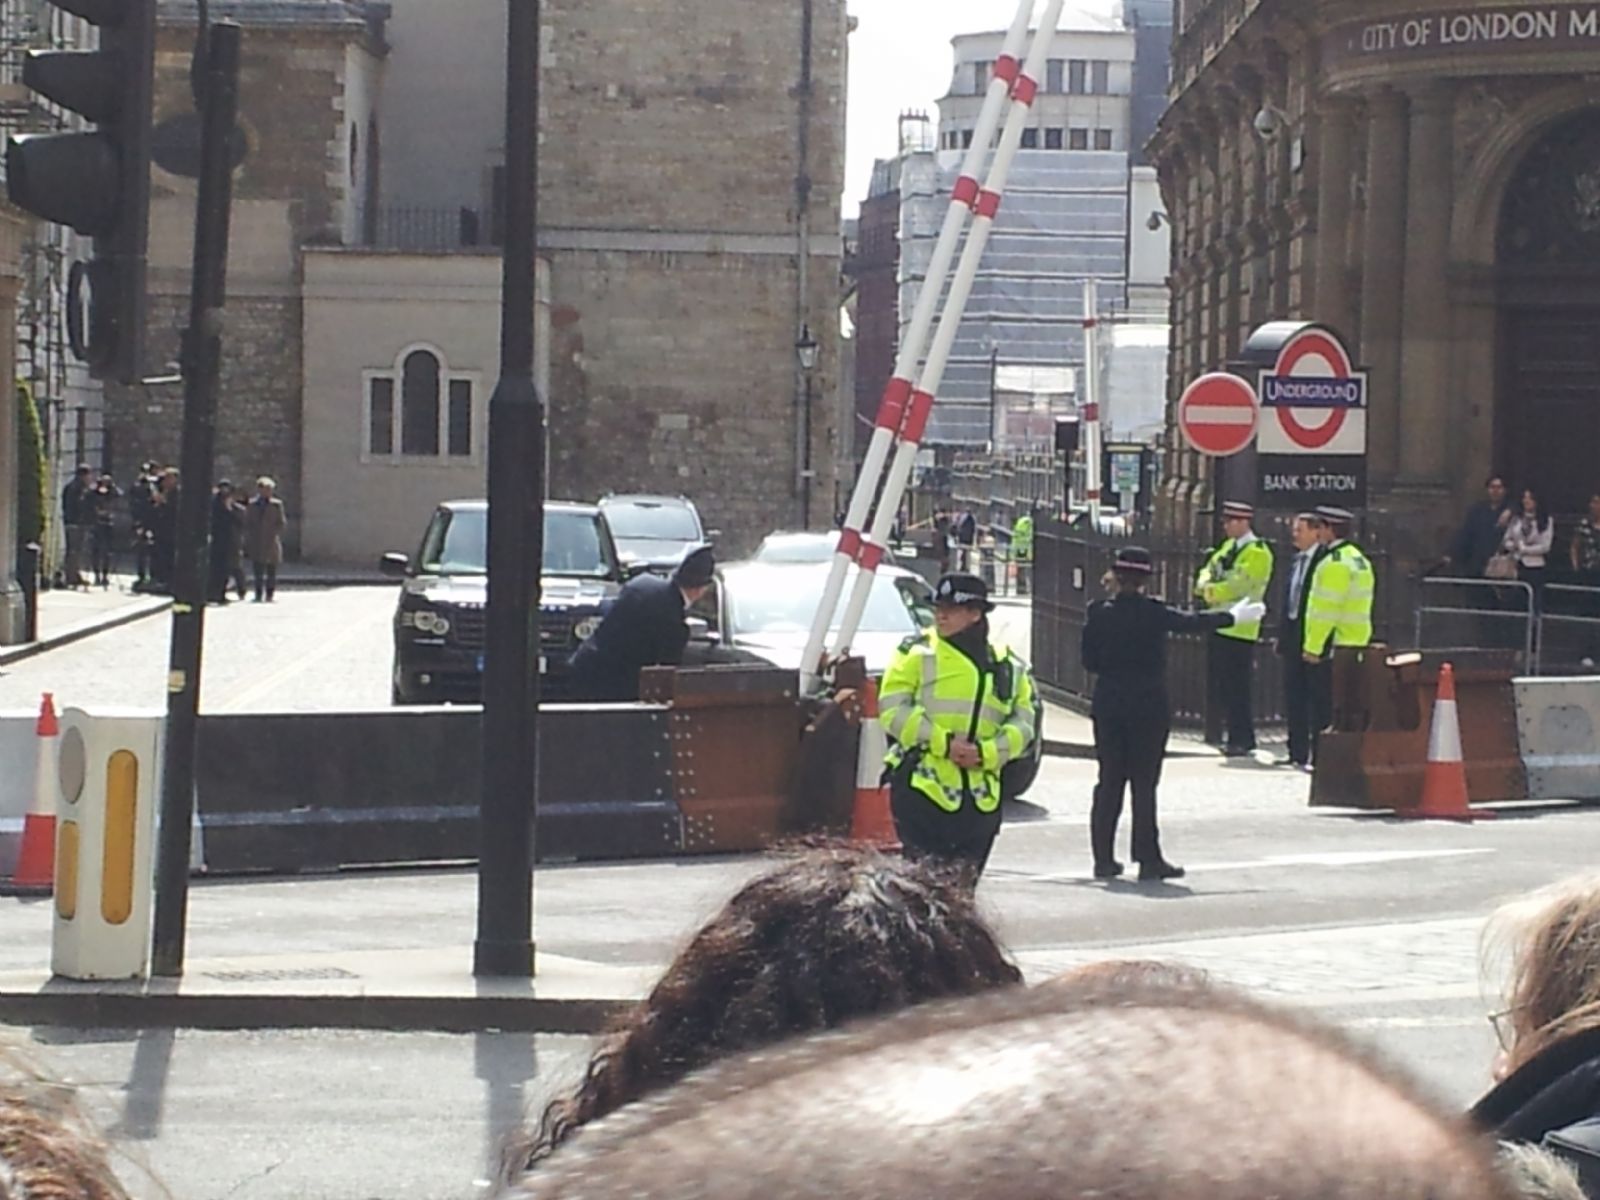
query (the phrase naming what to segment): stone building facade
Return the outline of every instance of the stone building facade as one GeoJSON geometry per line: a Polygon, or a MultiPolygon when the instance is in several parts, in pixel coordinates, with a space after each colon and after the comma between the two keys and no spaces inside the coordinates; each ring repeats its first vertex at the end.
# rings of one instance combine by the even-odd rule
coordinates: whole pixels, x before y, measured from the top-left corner
{"type": "MultiPolygon", "coordinates": [[[[1600,41],[1600,9],[1590,2],[1530,6],[1417,1],[1389,4],[1183,0],[1177,12],[1172,102],[1152,146],[1174,234],[1172,389],[1234,357],[1253,326],[1280,317],[1315,319],[1338,329],[1369,371],[1368,517],[1406,561],[1437,559],[1456,520],[1490,471],[1507,473],[1514,487],[1533,486],[1558,516],[1579,513],[1600,483],[1600,98],[1591,76],[1600,41]]],[[[1161,516],[1174,530],[1195,531],[1212,499],[1210,471],[1169,432],[1161,516]]],[[[1227,490],[1248,491],[1249,465],[1241,455],[1227,490]]]]}
{"type": "MultiPolygon", "coordinates": [[[[837,423],[846,18],[843,0],[792,0],[779,15],[735,0],[705,0],[666,23],[650,0],[546,0],[543,39],[540,241],[550,280],[550,495],[588,500],[610,490],[687,493],[738,552],[774,529],[831,517],[837,423]],[[808,378],[795,348],[807,328],[821,347],[808,378]]],[[[224,382],[218,430],[218,475],[274,474],[310,553],[349,559],[367,539],[372,510],[419,509],[484,488],[428,454],[377,473],[358,454],[372,376],[396,370],[396,353],[457,338],[462,318],[481,326],[468,362],[449,357],[450,368],[474,375],[484,402],[497,376],[498,286],[493,267],[503,188],[504,3],[500,1],[213,0],[212,9],[245,25],[241,121],[251,149],[237,176],[224,382]],[[319,336],[309,317],[330,286],[353,329],[414,285],[417,296],[448,293],[459,282],[460,312],[411,307],[392,345],[319,336]],[[386,255],[460,255],[475,262],[441,265],[439,287],[386,255]],[[310,442],[333,427],[348,432],[344,464],[310,442]],[[310,462],[348,478],[307,480],[310,462]],[[309,258],[326,250],[343,256],[308,269],[309,258]]],[[[152,215],[150,360],[157,367],[175,355],[187,295],[193,185],[158,170],[152,215]]],[[[119,461],[177,458],[178,397],[121,389],[109,406],[119,461]]],[[[185,111],[194,8],[188,0],[163,0],[157,120],[185,111]]]]}

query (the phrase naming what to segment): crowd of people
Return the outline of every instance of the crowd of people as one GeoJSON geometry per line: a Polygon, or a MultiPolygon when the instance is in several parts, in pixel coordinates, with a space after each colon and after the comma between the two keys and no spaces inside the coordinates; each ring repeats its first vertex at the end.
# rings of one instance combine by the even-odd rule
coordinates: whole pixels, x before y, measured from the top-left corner
{"type": "MultiPolygon", "coordinates": [[[[1173,963],[1109,960],[1028,986],[959,874],[861,846],[822,846],[794,852],[745,885],[688,943],[646,998],[597,1044],[586,1067],[502,1153],[495,1184],[498,1195],[527,1197],[883,1200],[974,1196],[1148,1200],[1170,1195],[1293,1200],[1598,1200],[1600,1173],[1600,875],[1577,878],[1518,901],[1493,921],[1511,948],[1504,998],[1489,1016],[1502,1040],[1490,1090],[1466,1114],[1446,1109],[1401,1070],[1329,1028],[1173,963]]],[[[123,1196],[105,1149],[62,1095],[9,1062],[0,1081],[0,1199],[109,1200],[123,1196]]]]}
{"type": "MultiPolygon", "coordinates": [[[[147,461],[128,489],[120,488],[110,473],[96,474],[89,465],[80,464],[62,492],[60,507],[65,547],[59,585],[68,589],[110,588],[116,560],[119,531],[124,527],[119,506],[127,500],[126,523],[133,560],[133,591],[156,594],[171,594],[176,563],[178,510],[182,492],[179,469],[147,461]]],[[[270,602],[275,598],[278,569],[283,560],[287,515],[273,479],[264,475],[256,481],[255,495],[246,500],[227,478],[213,487],[207,527],[208,555],[203,567],[207,600],[217,604],[228,604],[230,583],[239,601],[247,595],[246,563],[250,566],[256,602],[270,602]]]]}

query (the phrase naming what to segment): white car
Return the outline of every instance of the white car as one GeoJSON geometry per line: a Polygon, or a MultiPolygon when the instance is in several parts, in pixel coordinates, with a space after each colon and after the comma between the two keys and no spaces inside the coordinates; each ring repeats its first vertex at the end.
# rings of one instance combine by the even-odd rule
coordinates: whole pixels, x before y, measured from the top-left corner
{"type": "MultiPolygon", "coordinates": [[[[826,564],[775,564],[752,562],[723,566],[713,590],[691,614],[704,620],[721,651],[745,660],[758,659],[785,669],[798,669],[831,567],[826,564]]],[[[931,625],[933,593],[926,581],[908,570],[884,566],[877,571],[862,620],[850,648],[865,660],[869,673],[882,674],[901,642],[931,625]]],[[[858,573],[852,567],[830,633],[830,641],[858,573]]]]}
{"type": "MultiPolygon", "coordinates": [[[[792,532],[778,531],[766,536],[752,557],[752,562],[774,564],[808,564],[831,563],[837,551],[839,536],[837,532],[792,532]]],[[[892,564],[894,560],[893,550],[886,550],[884,562],[892,564]]]]}

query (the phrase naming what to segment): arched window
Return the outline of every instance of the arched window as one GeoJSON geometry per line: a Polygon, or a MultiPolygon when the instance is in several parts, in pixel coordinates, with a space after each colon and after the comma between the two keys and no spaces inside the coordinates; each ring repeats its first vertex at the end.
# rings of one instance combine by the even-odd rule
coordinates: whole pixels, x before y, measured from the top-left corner
{"type": "Polygon", "coordinates": [[[431,347],[417,346],[403,351],[392,370],[368,371],[365,376],[366,432],[363,458],[397,461],[473,460],[477,453],[474,436],[476,421],[477,378],[475,374],[450,372],[441,354],[431,347]]]}

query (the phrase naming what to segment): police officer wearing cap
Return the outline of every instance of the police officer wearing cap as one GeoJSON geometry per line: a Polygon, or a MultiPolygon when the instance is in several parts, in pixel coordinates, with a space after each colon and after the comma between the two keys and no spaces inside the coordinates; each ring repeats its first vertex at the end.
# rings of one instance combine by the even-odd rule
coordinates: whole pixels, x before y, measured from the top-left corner
{"type": "Polygon", "coordinates": [[[1034,686],[1027,665],[1006,649],[991,645],[988,614],[993,608],[985,581],[972,574],[944,575],[935,591],[935,627],[902,643],[883,677],[879,699],[881,723],[892,744],[886,760],[895,829],[908,855],[947,861],[961,867],[973,887],[988,860],[1001,820],[1001,773],[1006,764],[1021,759],[1035,738],[1034,686]]]}
{"type": "MultiPolygon", "coordinates": [[[[1273,572],[1274,556],[1271,546],[1253,532],[1254,508],[1249,504],[1229,501],[1223,505],[1223,540],[1214,548],[1196,579],[1195,594],[1205,612],[1225,611],[1240,600],[1264,601],[1273,572]]],[[[1209,642],[1208,662],[1214,694],[1222,699],[1226,715],[1226,754],[1231,757],[1248,756],[1256,747],[1253,724],[1252,693],[1254,650],[1260,635],[1261,621],[1239,621],[1218,631],[1209,642]]]]}
{"type": "Polygon", "coordinates": [[[686,611],[708,591],[716,574],[713,547],[704,544],[687,552],[670,579],[651,574],[641,575],[628,582],[614,599],[595,633],[577,649],[570,661],[570,686],[574,700],[596,702],[638,700],[641,669],[652,666],[681,664],[689,637],[686,611]]]}
{"type": "Polygon", "coordinates": [[[1157,816],[1157,794],[1170,722],[1165,669],[1165,644],[1169,633],[1220,630],[1239,622],[1260,622],[1266,607],[1259,600],[1239,599],[1225,612],[1194,613],[1171,607],[1144,594],[1153,570],[1149,550],[1132,545],[1119,551],[1112,567],[1116,594],[1091,606],[1082,636],[1082,662],[1096,676],[1091,709],[1099,771],[1091,814],[1091,839],[1096,879],[1110,880],[1125,870],[1115,857],[1114,847],[1126,790],[1131,783],[1133,816],[1132,857],[1140,866],[1140,882],[1155,882],[1182,877],[1184,869],[1167,861],[1161,850],[1157,816]]]}
{"type": "Polygon", "coordinates": [[[1332,654],[1336,647],[1366,647],[1371,641],[1375,575],[1370,559],[1348,536],[1355,517],[1346,509],[1324,506],[1314,510],[1323,523],[1318,533],[1324,549],[1312,573],[1305,605],[1302,652],[1304,661],[1312,672],[1312,741],[1314,758],[1319,735],[1332,721],[1332,654]]]}

